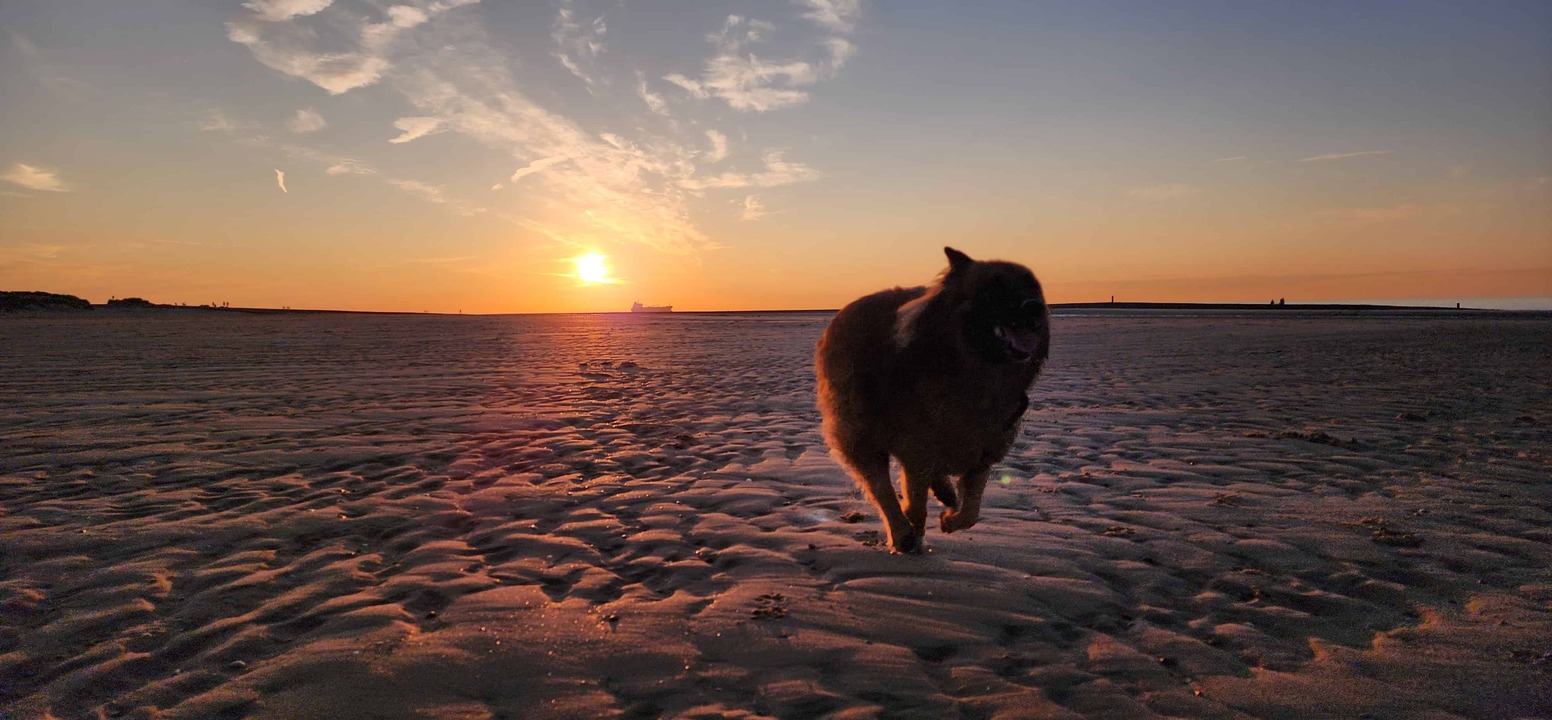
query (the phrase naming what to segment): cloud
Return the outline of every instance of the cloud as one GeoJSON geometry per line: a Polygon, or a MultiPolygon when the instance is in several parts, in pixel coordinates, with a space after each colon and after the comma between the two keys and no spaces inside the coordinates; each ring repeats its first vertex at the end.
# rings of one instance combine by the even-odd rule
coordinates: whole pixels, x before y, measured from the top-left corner
{"type": "MultiPolygon", "coordinates": [[[[459,214],[469,216],[486,212],[485,208],[450,197],[440,188],[420,181],[387,176],[374,166],[358,159],[320,151],[309,147],[288,143],[278,142],[261,133],[238,137],[238,142],[244,145],[282,154],[286,157],[327,166],[323,172],[332,176],[349,175],[374,177],[395,188],[430,202],[442,205],[459,214]]],[[[223,127],[253,129],[253,124],[229,119],[222,116],[223,127]]],[[[277,186],[288,195],[284,171],[275,169],[277,186]]]]}
{"type": "Polygon", "coordinates": [[[435,117],[405,117],[397,120],[393,123],[394,127],[401,131],[400,135],[389,140],[390,143],[397,144],[405,143],[437,132],[442,125],[442,121],[435,117]]]}
{"type": "Polygon", "coordinates": [[[668,116],[667,104],[662,95],[651,91],[648,86],[643,73],[637,71],[637,94],[653,113],[664,116],[668,116]]]}
{"type": "Polygon", "coordinates": [[[1345,153],[1327,154],[1307,157],[1299,159],[1298,162],[1320,162],[1337,160],[1357,157],[1385,155],[1392,154],[1393,151],[1387,150],[1381,151],[1362,151],[1345,153]]]}
{"type": "Polygon", "coordinates": [[[540,172],[546,168],[565,161],[569,158],[562,156],[554,156],[536,160],[519,169],[510,177],[510,181],[515,182],[526,176],[540,172]]]}
{"type": "Polygon", "coordinates": [[[1462,209],[1454,205],[1440,204],[1416,204],[1409,203],[1384,207],[1350,208],[1322,211],[1315,214],[1320,217],[1344,219],[1364,223],[1377,223],[1401,221],[1426,215],[1438,216],[1458,214],[1462,209]]]}
{"type": "Polygon", "coordinates": [[[330,6],[333,0],[250,0],[242,5],[253,11],[264,20],[272,22],[286,21],[292,18],[311,15],[318,13],[330,6]]]}
{"type": "Polygon", "coordinates": [[[241,123],[233,120],[220,110],[210,110],[203,113],[197,122],[197,126],[201,131],[214,132],[233,133],[242,130],[248,130],[254,126],[250,123],[241,123]]]}
{"type": "Polygon", "coordinates": [[[699,82],[688,78],[680,74],[675,73],[664,76],[663,79],[684,89],[689,92],[694,96],[700,99],[708,98],[708,93],[699,82]]]}
{"type": "Polygon", "coordinates": [[[67,192],[72,189],[58,178],[56,171],[23,163],[14,163],[0,178],[4,180],[35,191],[59,192],[67,192]]]}
{"type": "Polygon", "coordinates": [[[1128,195],[1150,201],[1161,201],[1181,199],[1199,194],[1201,190],[1197,187],[1184,184],[1164,184],[1153,186],[1134,188],[1128,191],[1128,195]]]}
{"type": "Polygon", "coordinates": [[[553,25],[552,37],[558,48],[555,56],[567,70],[591,87],[595,84],[595,80],[583,66],[591,67],[594,61],[606,48],[604,40],[607,30],[605,18],[600,16],[585,24],[577,22],[572,0],[562,0],[553,25]]]}
{"type": "MultiPolygon", "coordinates": [[[[394,124],[401,134],[392,140],[402,143],[435,132],[455,133],[517,163],[511,182],[523,182],[523,217],[470,205],[443,187],[385,174],[362,162],[296,146],[282,146],[259,135],[242,141],[319,163],[326,173],[372,175],[389,186],[464,214],[485,212],[568,245],[635,243],[666,252],[692,255],[719,246],[692,220],[691,203],[709,189],[771,187],[818,178],[821,173],[775,149],[764,152],[752,170],[730,162],[709,176],[697,168],[711,153],[726,163],[726,153],[703,127],[691,130],[672,121],[657,125],[673,133],[665,138],[639,126],[611,127],[590,116],[588,126],[541,105],[513,79],[513,67],[522,67],[490,41],[476,14],[446,12],[470,1],[436,2],[417,1],[415,13],[363,9],[355,15],[338,5],[313,16],[266,24],[250,18],[227,25],[228,36],[247,47],[258,62],[337,94],[380,82],[412,108],[394,124]],[[403,36],[406,26],[418,27],[413,37],[403,36]]],[[[813,83],[824,63],[766,61],[743,48],[774,30],[770,23],[736,18],[713,35],[719,55],[728,55],[732,70],[722,71],[710,60],[707,75],[685,81],[711,97],[760,109],[779,105],[791,82],[813,83]],[[745,72],[745,80],[720,81],[745,72]]],[[[584,23],[568,1],[575,32],[561,21],[568,58],[589,60],[604,51],[605,23],[584,23]]],[[[637,93],[651,110],[667,115],[668,103],[647,85],[645,74],[636,74],[637,93]]],[[[756,198],[746,209],[754,216],[765,212],[756,198]]],[[[509,182],[491,183],[493,191],[509,182]]]]}
{"type": "Polygon", "coordinates": [[[693,79],[678,73],[667,75],[664,79],[684,89],[697,99],[720,98],[735,110],[762,112],[803,103],[808,99],[808,92],[798,89],[817,82],[818,74],[813,65],[803,60],[769,62],[743,50],[746,46],[760,41],[763,33],[773,29],[771,23],[730,15],[721,30],[708,36],[719,52],[705,62],[701,78],[693,79]]]}
{"type": "Polygon", "coordinates": [[[86,91],[92,90],[92,86],[87,83],[65,76],[47,62],[42,52],[25,36],[12,32],[10,36],[12,47],[20,58],[20,66],[37,82],[58,97],[69,100],[77,100],[82,98],[86,91]]]}
{"type": "Polygon", "coordinates": [[[728,155],[728,139],[724,134],[716,130],[707,130],[705,133],[711,144],[711,149],[706,156],[708,161],[714,163],[723,160],[728,155]]]}
{"type": "Polygon", "coordinates": [[[742,202],[742,210],[740,218],[741,221],[753,221],[758,220],[767,214],[765,208],[755,195],[747,195],[742,202]]]}
{"type": "MultiPolygon", "coordinates": [[[[261,63],[284,74],[306,80],[334,95],[376,83],[390,67],[388,53],[401,33],[425,23],[432,17],[479,0],[439,0],[419,7],[393,6],[384,11],[385,22],[362,22],[355,32],[322,34],[290,20],[322,11],[327,3],[310,13],[288,15],[278,20],[266,15],[252,3],[248,6],[258,12],[257,16],[227,23],[227,36],[232,41],[246,46],[261,63]],[[346,38],[345,47],[319,47],[337,44],[340,37],[346,38]]],[[[288,7],[304,4],[305,0],[277,0],[288,7]]],[[[262,7],[267,8],[276,0],[267,0],[262,7]]]]}
{"type": "Polygon", "coordinates": [[[679,180],[694,176],[693,151],[670,141],[656,139],[639,143],[608,133],[586,132],[570,119],[543,108],[519,90],[508,71],[510,64],[482,41],[480,29],[468,27],[456,49],[426,56],[413,72],[399,73],[394,83],[408,101],[425,114],[442,119],[446,129],[534,166],[532,159],[565,158],[544,164],[542,173],[526,173],[529,192],[540,203],[545,219],[506,218],[523,226],[571,244],[633,242],[673,253],[691,253],[716,246],[691,220],[679,180]]]}
{"type": "Polygon", "coordinates": [[[329,175],[372,175],[377,173],[376,169],[364,163],[355,160],[347,159],[343,159],[330,165],[326,168],[324,172],[329,175]]]}
{"type": "Polygon", "coordinates": [[[826,67],[829,71],[833,72],[840,69],[856,52],[855,45],[843,38],[837,37],[825,38],[824,43],[829,55],[826,67]]]}
{"type": "Polygon", "coordinates": [[[430,202],[441,204],[448,201],[444,191],[440,188],[420,181],[400,179],[389,179],[388,183],[404,191],[419,195],[430,202]]]}
{"type": "Polygon", "coordinates": [[[298,109],[294,116],[287,122],[287,126],[293,133],[300,134],[315,132],[324,128],[327,124],[326,120],[315,111],[309,108],[298,109]]]}
{"type": "Polygon", "coordinates": [[[1216,159],[1212,162],[1218,163],[1233,162],[1246,160],[1248,156],[1233,156],[1229,157],[1225,157],[1216,159]]]}
{"type": "Polygon", "coordinates": [[[786,161],[782,151],[770,150],[764,154],[765,169],[761,172],[746,174],[727,172],[708,178],[687,178],[681,182],[681,186],[691,190],[756,187],[772,187],[818,179],[822,174],[804,164],[786,161]]]}
{"type": "Polygon", "coordinates": [[[264,136],[254,136],[244,140],[245,144],[276,149],[288,157],[327,166],[326,173],[332,175],[352,174],[357,175],[375,175],[378,171],[370,165],[357,159],[319,151],[308,147],[287,143],[274,143],[264,136]]]}
{"type": "Polygon", "coordinates": [[[405,192],[416,195],[429,202],[445,206],[460,215],[471,216],[485,212],[484,208],[449,197],[442,188],[428,183],[409,179],[387,178],[385,182],[405,192]]]}
{"type": "Polygon", "coordinates": [[[799,3],[808,8],[801,16],[827,29],[837,33],[849,33],[854,27],[860,12],[861,0],[803,0],[799,3]]]}

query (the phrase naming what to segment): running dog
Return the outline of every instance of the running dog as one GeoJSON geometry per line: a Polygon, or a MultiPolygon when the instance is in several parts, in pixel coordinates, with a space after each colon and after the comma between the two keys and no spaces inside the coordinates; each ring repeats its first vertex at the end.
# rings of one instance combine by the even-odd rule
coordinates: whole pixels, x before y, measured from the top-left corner
{"type": "Polygon", "coordinates": [[[850,472],[882,518],[894,553],[920,552],[925,529],[929,488],[945,508],[938,523],[945,534],[975,525],[990,469],[1011,448],[1029,403],[1027,393],[1049,355],[1049,315],[1040,284],[1031,271],[1019,263],[976,260],[950,247],[944,249],[950,265],[932,286],[886,290],[862,297],[843,308],[830,322],[818,344],[815,360],[818,392],[824,435],[834,457],[850,472]],[[890,479],[890,456],[902,466],[903,505],[890,479]]]}

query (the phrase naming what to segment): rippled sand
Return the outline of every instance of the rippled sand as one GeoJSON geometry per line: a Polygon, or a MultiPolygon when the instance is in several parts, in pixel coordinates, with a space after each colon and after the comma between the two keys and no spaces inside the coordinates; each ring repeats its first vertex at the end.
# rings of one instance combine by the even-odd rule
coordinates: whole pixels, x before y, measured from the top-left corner
{"type": "Polygon", "coordinates": [[[1530,718],[1552,714],[1552,321],[1313,318],[1056,318],[1054,357],[980,526],[950,537],[930,529],[925,557],[893,557],[880,548],[877,522],[818,438],[810,355],[827,315],[433,317],[177,313],[0,320],[0,718],[990,718],[1530,718]]]}

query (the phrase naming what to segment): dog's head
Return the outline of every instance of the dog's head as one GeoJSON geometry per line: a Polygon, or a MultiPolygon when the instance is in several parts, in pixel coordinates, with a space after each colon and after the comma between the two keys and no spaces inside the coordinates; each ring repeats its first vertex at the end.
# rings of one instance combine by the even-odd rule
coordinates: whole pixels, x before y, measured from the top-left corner
{"type": "Polygon", "coordinates": [[[900,340],[907,340],[929,304],[936,305],[934,315],[942,313],[959,332],[961,340],[971,353],[991,363],[1043,363],[1049,353],[1049,316],[1041,286],[1031,271],[1020,264],[998,261],[976,261],[960,251],[945,247],[949,265],[938,285],[918,301],[901,308],[900,340]]]}

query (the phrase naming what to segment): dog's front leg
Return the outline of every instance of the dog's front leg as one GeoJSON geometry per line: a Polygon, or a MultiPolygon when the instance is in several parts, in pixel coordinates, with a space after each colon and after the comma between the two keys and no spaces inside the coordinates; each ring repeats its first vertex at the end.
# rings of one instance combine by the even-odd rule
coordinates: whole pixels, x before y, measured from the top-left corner
{"type": "Polygon", "coordinates": [[[889,456],[883,453],[871,454],[855,453],[848,456],[860,488],[878,511],[888,534],[888,543],[892,551],[898,553],[907,553],[920,551],[919,533],[914,532],[902,509],[889,475],[889,456]]]}

